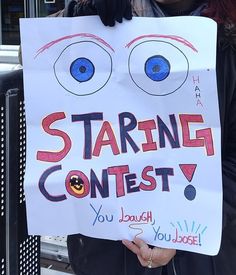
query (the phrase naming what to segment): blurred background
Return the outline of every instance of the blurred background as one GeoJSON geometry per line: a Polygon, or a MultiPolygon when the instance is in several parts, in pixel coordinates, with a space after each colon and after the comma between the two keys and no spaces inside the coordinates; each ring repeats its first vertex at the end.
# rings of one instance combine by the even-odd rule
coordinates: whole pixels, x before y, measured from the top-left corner
{"type": "MultiPolygon", "coordinates": [[[[9,275],[33,275],[37,274],[46,275],[55,275],[72,274],[69,262],[65,236],[44,236],[40,237],[29,236],[24,232],[26,225],[24,215],[23,199],[19,203],[14,200],[15,208],[7,208],[7,204],[9,200],[4,201],[4,197],[7,197],[4,187],[8,182],[1,182],[1,201],[0,208],[7,212],[2,211],[0,218],[0,231],[6,234],[6,242],[3,235],[0,245],[0,274],[9,275]],[[17,225],[18,220],[14,221],[12,213],[18,212],[20,218],[19,220],[22,224],[17,225]],[[28,271],[27,266],[34,265],[34,271],[28,271]],[[17,243],[14,248],[10,247],[14,245],[13,241],[17,243]],[[28,263],[35,257],[34,262],[28,263]],[[12,228],[14,234],[10,234],[12,228]],[[23,209],[17,210],[20,206],[23,209]],[[15,229],[10,226],[12,223],[15,229]],[[24,266],[26,261],[27,267],[24,266]],[[4,227],[6,222],[6,229],[4,227]],[[40,256],[38,252],[40,250],[40,256]],[[16,237],[14,241],[14,236],[16,237]]],[[[0,0],[0,74],[2,78],[7,74],[22,68],[19,62],[18,54],[20,42],[19,23],[19,18],[45,17],[58,11],[65,7],[69,0],[0,0]]],[[[3,170],[2,177],[4,177],[5,170],[3,170]]],[[[0,107],[3,112],[5,107],[0,107]]],[[[4,127],[3,123],[1,121],[1,127],[4,127]]],[[[1,115],[5,117],[5,112],[1,115]]],[[[18,188],[14,192],[18,193],[18,188]]],[[[3,162],[2,166],[6,165],[3,162]]],[[[32,33],[32,40],[34,38],[32,33]]],[[[3,106],[5,104],[3,99],[3,106]]]]}
{"type": "Polygon", "coordinates": [[[19,23],[19,18],[40,17],[44,17],[48,15],[52,14],[64,8],[64,7],[70,0],[1,0],[0,3],[0,61],[0,73],[14,69],[19,62],[18,57],[18,50],[20,42],[19,23]]]}

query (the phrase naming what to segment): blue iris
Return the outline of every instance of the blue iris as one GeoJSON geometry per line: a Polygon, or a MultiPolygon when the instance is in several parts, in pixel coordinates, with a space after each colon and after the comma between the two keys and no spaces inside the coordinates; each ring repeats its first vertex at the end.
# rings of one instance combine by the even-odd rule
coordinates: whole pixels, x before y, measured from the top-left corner
{"type": "Polygon", "coordinates": [[[70,72],[73,78],[79,82],[85,82],[89,80],[93,77],[95,70],[95,68],[93,64],[89,59],[82,57],[73,61],[70,67],[70,72]]]}
{"type": "Polygon", "coordinates": [[[167,78],[170,72],[170,67],[171,67],[169,62],[167,59],[160,55],[156,55],[147,59],[147,60],[145,63],[145,72],[148,77],[152,80],[155,81],[162,81],[167,78]]]}

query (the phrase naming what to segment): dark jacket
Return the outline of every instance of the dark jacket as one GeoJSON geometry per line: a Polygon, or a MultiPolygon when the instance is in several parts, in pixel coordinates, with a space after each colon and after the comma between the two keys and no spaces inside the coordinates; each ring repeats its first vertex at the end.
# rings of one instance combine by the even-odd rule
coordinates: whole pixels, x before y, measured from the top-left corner
{"type": "MultiPolygon", "coordinates": [[[[148,269],[141,266],[138,261],[136,255],[129,251],[118,241],[114,241],[95,239],[83,236],[79,234],[68,236],[68,247],[69,257],[73,268],[77,275],[146,275],[144,274],[156,275],[236,275],[236,26],[228,25],[230,26],[219,26],[218,32],[217,65],[217,78],[219,102],[222,133],[222,159],[223,181],[223,227],[221,248],[218,255],[213,257],[189,252],[178,251],[176,256],[166,267],[153,269],[148,269]]],[[[150,16],[151,8],[149,0],[133,0],[134,4],[134,16],[150,16]]]]}

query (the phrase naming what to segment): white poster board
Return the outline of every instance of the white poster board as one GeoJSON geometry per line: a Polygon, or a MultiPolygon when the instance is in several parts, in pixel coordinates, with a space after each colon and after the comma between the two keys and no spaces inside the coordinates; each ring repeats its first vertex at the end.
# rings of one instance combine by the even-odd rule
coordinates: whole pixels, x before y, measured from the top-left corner
{"type": "Polygon", "coordinates": [[[216,23],[211,20],[197,17],[155,18],[136,18],[112,28],[104,27],[99,18],[94,16],[79,18],[56,18],[24,19],[20,21],[23,58],[25,103],[27,124],[27,155],[25,188],[29,234],[60,235],[79,233],[98,238],[113,239],[132,239],[136,236],[153,245],[197,252],[212,255],[216,254],[220,245],[222,210],[222,191],[220,126],[215,71],[216,47],[216,23]]]}

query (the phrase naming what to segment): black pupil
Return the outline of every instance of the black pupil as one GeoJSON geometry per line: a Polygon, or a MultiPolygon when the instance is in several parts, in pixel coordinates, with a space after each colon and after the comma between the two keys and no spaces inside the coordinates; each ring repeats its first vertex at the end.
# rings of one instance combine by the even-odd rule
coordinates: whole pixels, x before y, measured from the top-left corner
{"type": "Polygon", "coordinates": [[[157,65],[153,66],[153,70],[152,68],[153,72],[159,72],[160,70],[160,69],[159,65],[157,65]]]}
{"type": "Polygon", "coordinates": [[[82,178],[81,180],[79,177],[77,178],[74,177],[70,179],[70,183],[72,187],[73,186],[83,184],[82,178]]]}
{"type": "Polygon", "coordinates": [[[81,73],[85,73],[86,71],[86,70],[85,66],[81,66],[79,69],[79,70],[81,73]]]}

